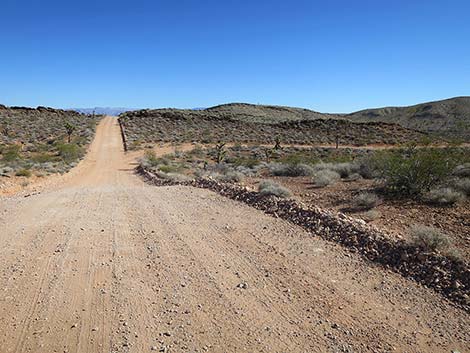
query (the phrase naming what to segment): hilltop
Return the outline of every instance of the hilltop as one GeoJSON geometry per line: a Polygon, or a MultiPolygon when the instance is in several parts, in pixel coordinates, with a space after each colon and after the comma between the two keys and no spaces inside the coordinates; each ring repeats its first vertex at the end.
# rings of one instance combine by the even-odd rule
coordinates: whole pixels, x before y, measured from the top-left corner
{"type": "Polygon", "coordinates": [[[349,114],[342,115],[342,117],[358,122],[378,122],[397,123],[404,127],[422,131],[441,134],[450,137],[458,137],[468,141],[470,140],[470,97],[458,97],[448,99],[418,104],[417,105],[402,107],[388,107],[363,110],[349,114]]]}

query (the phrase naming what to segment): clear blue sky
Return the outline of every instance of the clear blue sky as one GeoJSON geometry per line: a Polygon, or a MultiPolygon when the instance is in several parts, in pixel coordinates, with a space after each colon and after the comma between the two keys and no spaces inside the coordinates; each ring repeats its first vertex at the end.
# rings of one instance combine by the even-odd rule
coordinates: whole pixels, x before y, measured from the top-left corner
{"type": "Polygon", "coordinates": [[[230,102],[243,102],[299,106],[327,112],[346,112],[368,107],[391,105],[404,105],[461,95],[470,95],[470,0],[398,0],[169,0],[74,0],[49,1],[45,0],[2,0],[0,28],[0,103],[10,105],[69,107],[116,106],[133,107],[203,107],[230,102]]]}

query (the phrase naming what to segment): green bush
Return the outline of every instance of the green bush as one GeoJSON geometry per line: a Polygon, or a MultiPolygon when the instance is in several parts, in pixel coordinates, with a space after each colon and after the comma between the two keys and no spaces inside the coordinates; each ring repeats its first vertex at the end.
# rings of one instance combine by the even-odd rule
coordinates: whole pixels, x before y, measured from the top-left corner
{"type": "Polygon", "coordinates": [[[432,188],[442,183],[450,177],[454,168],[458,163],[459,159],[459,155],[448,149],[424,148],[411,148],[406,150],[384,151],[377,152],[373,157],[369,159],[369,169],[373,170],[373,173],[383,180],[385,188],[389,193],[401,196],[416,196],[421,195],[427,192],[432,188]]]}
{"type": "Polygon", "coordinates": [[[31,177],[32,174],[30,170],[26,169],[22,169],[18,170],[15,174],[15,175],[21,177],[19,176],[24,177],[29,177],[27,178],[31,177]]]}
{"type": "Polygon", "coordinates": [[[44,152],[34,155],[31,159],[32,161],[38,163],[45,163],[54,161],[57,158],[52,155],[44,152]]]}
{"type": "Polygon", "coordinates": [[[80,158],[83,152],[81,148],[77,145],[72,143],[70,144],[63,144],[61,143],[56,145],[57,150],[60,156],[64,162],[69,163],[73,162],[80,158]]]}
{"type": "Polygon", "coordinates": [[[21,147],[17,145],[9,145],[11,146],[7,146],[2,149],[2,161],[7,162],[12,162],[20,158],[20,153],[21,147]]]}

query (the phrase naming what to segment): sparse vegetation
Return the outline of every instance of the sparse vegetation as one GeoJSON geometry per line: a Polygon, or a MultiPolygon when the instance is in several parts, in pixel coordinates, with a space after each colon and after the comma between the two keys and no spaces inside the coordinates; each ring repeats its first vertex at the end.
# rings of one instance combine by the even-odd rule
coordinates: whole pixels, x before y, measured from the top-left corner
{"type": "Polygon", "coordinates": [[[404,143],[408,141],[417,141],[424,135],[418,132],[393,125],[377,123],[354,123],[345,119],[336,119],[317,113],[303,110],[299,113],[295,112],[295,118],[290,118],[287,109],[282,111],[287,115],[279,114],[278,108],[244,105],[228,105],[199,111],[171,109],[145,110],[129,112],[120,115],[120,120],[126,130],[129,147],[136,146],[135,141],[143,141],[139,145],[147,143],[172,142],[192,142],[211,143],[215,141],[225,141],[229,131],[231,142],[255,143],[272,145],[278,151],[291,144],[310,144],[314,143],[335,145],[337,143],[341,145],[351,144],[360,145],[379,143],[404,143]],[[252,110],[263,110],[270,112],[262,117],[252,110]],[[329,133],[329,131],[348,131],[340,136],[329,133]]]}
{"type": "Polygon", "coordinates": [[[448,250],[451,245],[449,237],[438,229],[422,225],[415,225],[410,228],[410,240],[412,244],[421,248],[426,251],[441,252],[448,250]]]}
{"type": "Polygon", "coordinates": [[[374,157],[369,159],[370,165],[369,167],[384,183],[385,190],[390,194],[402,197],[413,197],[422,195],[428,192],[433,188],[440,185],[451,176],[453,170],[462,157],[462,153],[458,151],[449,149],[425,148],[419,148],[411,147],[404,150],[384,151],[377,152],[374,157]]]}
{"type": "Polygon", "coordinates": [[[431,189],[428,193],[424,195],[424,200],[429,203],[437,205],[451,205],[463,200],[465,196],[461,193],[451,188],[447,187],[440,187],[442,188],[431,189]]]}
{"type": "Polygon", "coordinates": [[[258,189],[260,193],[260,194],[268,196],[272,195],[275,196],[282,198],[290,197],[291,196],[291,192],[286,188],[272,181],[268,180],[264,180],[260,182],[258,189]]]}
{"type": "Polygon", "coordinates": [[[275,163],[270,165],[269,164],[269,169],[274,176],[287,176],[291,177],[306,176],[311,176],[314,174],[314,170],[311,166],[304,164],[287,164],[275,163]]]}
{"type": "Polygon", "coordinates": [[[362,192],[355,197],[353,201],[353,205],[357,208],[360,209],[370,209],[374,208],[378,204],[380,200],[378,196],[376,194],[368,192],[362,192]]]}
{"type": "Polygon", "coordinates": [[[454,188],[467,196],[470,196],[470,178],[461,178],[463,179],[458,179],[453,181],[453,186],[454,188]]]}
{"type": "Polygon", "coordinates": [[[15,107],[11,108],[0,106],[0,125],[1,129],[0,138],[0,169],[4,170],[2,176],[14,176],[24,170],[28,170],[37,175],[46,175],[52,173],[63,173],[69,169],[83,156],[84,148],[93,138],[96,121],[93,117],[74,112],[41,107],[37,109],[15,107]]]}
{"type": "Polygon", "coordinates": [[[315,173],[313,177],[313,182],[315,186],[320,187],[324,187],[335,183],[341,179],[340,174],[332,170],[328,169],[323,169],[316,172],[315,173]]]}
{"type": "Polygon", "coordinates": [[[22,169],[18,170],[15,174],[16,176],[23,177],[28,177],[28,178],[32,176],[32,174],[30,170],[26,169],[22,169]]]}

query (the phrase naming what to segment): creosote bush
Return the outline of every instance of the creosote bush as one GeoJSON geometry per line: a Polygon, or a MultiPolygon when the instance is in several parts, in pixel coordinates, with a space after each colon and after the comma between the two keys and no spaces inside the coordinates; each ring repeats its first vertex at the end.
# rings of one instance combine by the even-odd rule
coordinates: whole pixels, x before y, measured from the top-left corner
{"type": "Polygon", "coordinates": [[[18,170],[15,174],[15,176],[28,177],[28,178],[31,177],[32,174],[30,170],[26,169],[22,169],[18,170]]]}
{"type": "Polygon", "coordinates": [[[261,195],[272,195],[283,198],[289,197],[291,196],[291,192],[286,188],[280,185],[269,180],[264,180],[260,182],[258,189],[261,195]]]}
{"type": "Polygon", "coordinates": [[[364,169],[369,169],[384,182],[385,191],[390,194],[402,197],[412,197],[419,196],[427,192],[433,188],[441,184],[450,177],[461,156],[452,149],[420,148],[411,147],[407,149],[388,151],[378,151],[366,162],[370,164],[364,169]]]}
{"type": "Polygon", "coordinates": [[[412,245],[417,246],[425,250],[425,251],[442,252],[446,251],[450,248],[451,244],[449,237],[443,233],[439,230],[435,228],[422,225],[415,225],[410,228],[410,240],[412,245]]]}
{"type": "Polygon", "coordinates": [[[64,162],[69,163],[70,163],[78,159],[82,155],[83,151],[81,147],[73,143],[69,144],[64,144],[60,143],[56,145],[59,155],[63,160],[64,162]]]}

